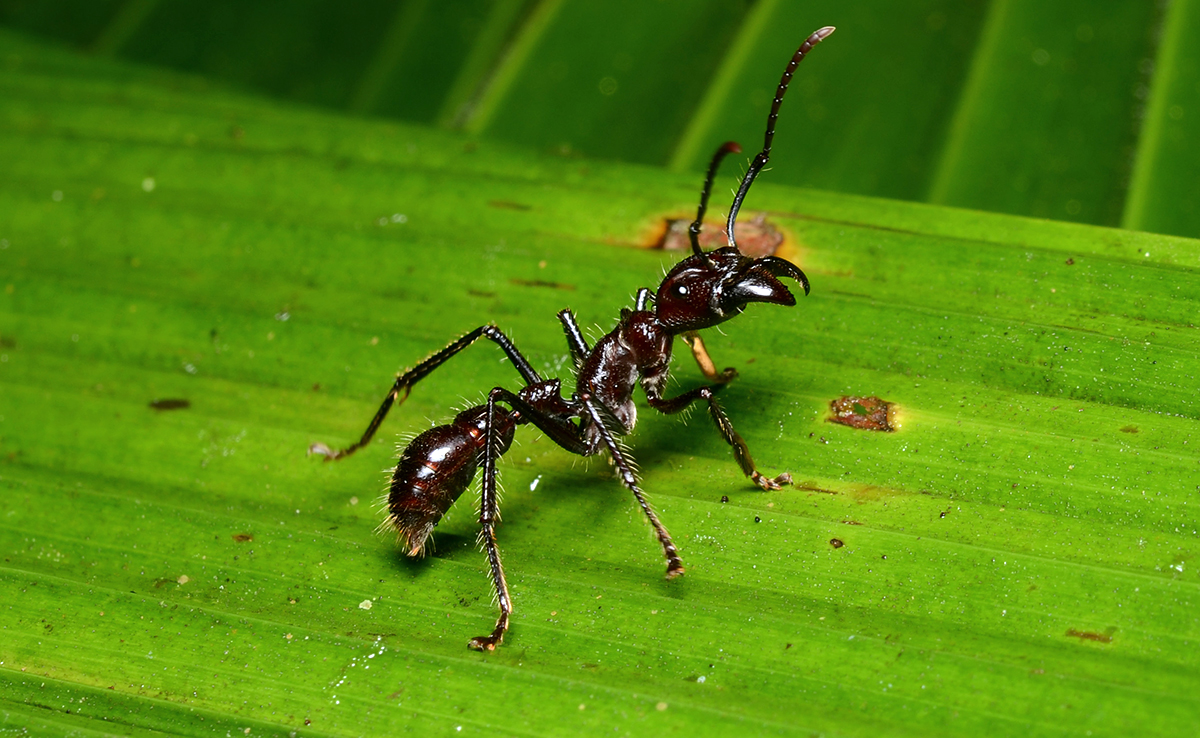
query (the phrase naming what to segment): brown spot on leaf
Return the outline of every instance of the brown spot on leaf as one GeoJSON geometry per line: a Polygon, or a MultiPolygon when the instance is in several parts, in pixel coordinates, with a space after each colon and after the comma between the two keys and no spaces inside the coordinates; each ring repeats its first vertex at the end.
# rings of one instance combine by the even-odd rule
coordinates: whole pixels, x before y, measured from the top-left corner
{"type": "Polygon", "coordinates": [[[506,209],[520,211],[528,211],[532,209],[531,205],[502,200],[490,200],[487,204],[491,207],[502,209],[506,209]]]}
{"type": "Polygon", "coordinates": [[[246,533],[237,533],[232,535],[232,539],[236,542],[240,543],[249,542],[253,540],[252,534],[246,533]]]}
{"type": "Polygon", "coordinates": [[[895,431],[894,416],[894,404],[873,396],[864,397],[856,396],[842,396],[830,402],[831,416],[826,420],[858,429],[889,432],[895,431]]]}
{"type": "Polygon", "coordinates": [[[12,336],[8,336],[0,335],[0,347],[5,348],[16,348],[16,340],[12,336]]]}
{"type": "MultiPolygon", "coordinates": [[[[735,234],[739,249],[745,255],[754,258],[776,254],[785,239],[784,234],[766,219],[766,213],[759,213],[753,219],[739,221],[735,226],[735,234]]],[[[693,218],[667,218],[651,244],[655,248],[671,251],[687,251],[691,249],[689,230],[693,218]]],[[[710,221],[703,224],[699,237],[700,246],[705,251],[729,245],[724,224],[710,221]]]]}
{"type": "Polygon", "coordinates": [[[182,398],[166,398],[154,400],[149,403],[149,407],[158,411],[164,411],[185,409],[190,407],[190,401],[182,398]]]}
{"type": "Polygon", "coordinates": [[[1065,264],[1069,266],[1075,264],[1075,262],[1073,258],[1070,258],[1066,259],[1065,264]]]}
{"type": "Polygon", "coordinates": [[[802,490],[812,492],[816,492],[824,494],[835,495],[839,493],[834,490],[818,486],[812,482],[798,482],[793,485],[802,490]]]}
{"type": "Polygon", "coordinates": [[[1116,629],[1109,629],[1105,633],[1100,633],[1089,631],[1080,631],[1070,627],[1066,632],[1066,636],[1079,638],[1083,640],[1087,640],[1104,643],[1111,643],[1113,639],[1112,636],[1116,629]]]}
{"type": "Polygon", "coordinates": [[[520,286],[537,287],[541,287],[572,291],[576,289],[575,285],[563,283],[559,283],[542,280],[529,280],[510,278],[510,283],[520,286]]]}
{"type": "Polygon", "coordinates": [[[1135,434],[1139,432],[1139,428],[1135,425],[1128,425],[1121,428],[1120,429],[1121,432],[1126,433],[1135,434]]]}
{"type": "Polygon", "coordinates": [[[832,547],[836,549],[843,547],[845,545],[843,541],[837,538],[831,538],[829,542],[832,547]]]}

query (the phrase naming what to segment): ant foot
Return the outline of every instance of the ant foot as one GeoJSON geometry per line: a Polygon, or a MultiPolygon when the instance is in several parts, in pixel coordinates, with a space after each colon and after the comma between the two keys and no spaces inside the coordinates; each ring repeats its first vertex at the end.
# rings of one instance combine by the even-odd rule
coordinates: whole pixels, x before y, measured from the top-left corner
{"type": "Polygon", "coordinates": [[[315,454],[323,457],[327,460],[335,459],[339,454],[323,443],[315,443],[309,446],[308,452],[309,456],[315,454]]]}
{"type": "Polygon", "coordinates": [[[781,489],[784,485],[791,485],[793,480],[790,474],[785,472],[774,478],[767,478],[756,471],[751,475],[751,479],[761,488],[766,491],[773,491],[781,489]]]}
{"type": "Polygon", "coordinates": [[[722,384],[727,383],[731,381],[739,376],[737,369],[732,367],[728,367],[723,370],[721,374],[714,377],[714,380],[722,384]]]}
{"type": "Polygon", "coordinates": [[[494,651],[496,646],[500,644],[502,637],[490,636],[482,636],[471,639],[468,644],[469,648],[479,651],[494,651]]]}
{"type": "Polygon", "coordinates": [[[681,563],[673,563],[667,567],[666,579],[670,580],[675,578],[684,574],[685,570],[681,563]]]}

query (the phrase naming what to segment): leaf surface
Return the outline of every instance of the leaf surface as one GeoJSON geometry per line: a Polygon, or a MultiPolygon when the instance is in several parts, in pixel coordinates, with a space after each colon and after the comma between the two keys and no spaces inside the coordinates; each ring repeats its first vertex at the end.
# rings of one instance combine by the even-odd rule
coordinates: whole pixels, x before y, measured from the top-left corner
{"type": "MultiPolygon", "coordinates": [[[[651,500],[678,542],[689,572],[669,583],[648,527],[603,460],[585,465],[526,428],[504,462],[502,549],[517,612],[504,647],[484,656],[465,648],[495,620],[468,495],[437,529],[435,555],[412,562],[376,530],[373,501],[394,458],[394,434],[416,433],[516,376],[489,344],[473,348],[421,383],[371,446],[335,465],[304,457],[309,443],[347,444],[361,433],[395,373],[484,321],[502,325],[541,372],[569,374],[556,310],[571,306],[584,325],[606,331],[639,286],[652,286],[674,257],[640,247],[663,217],[693,208],[699,181],[651,168],[545,158],[424,128],[359,121],[234,95],[198,81],[90,61],[1,34],[0,112],[0,499],[0,723],[45,734],[344,735],[411,733],[782,735],[1188,734],[1198,719],[1196,483],[1198,479],[1195,314],[1200,295],[1200,243],[1183,239],[780,187],[766,173],[746,204],[783,227],[814,291],[794,309],[757,306],[706,339],[716,361],[742,372],[720,398],[765,471],[791,470],[798,486],[764,494],[745,481],[710,423],[643,414],[632,441],[651,500]],[[873,433],[827,423],[831,399],[874,395],[896,404],[899,431],[873,433]]],[[[702,380],[685,357],[676,359],[677,389],[702,380]]]]}

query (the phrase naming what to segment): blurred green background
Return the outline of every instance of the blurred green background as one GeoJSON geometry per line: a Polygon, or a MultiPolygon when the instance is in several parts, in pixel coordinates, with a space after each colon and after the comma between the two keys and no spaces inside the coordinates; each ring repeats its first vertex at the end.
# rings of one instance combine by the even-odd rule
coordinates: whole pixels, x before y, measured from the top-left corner
{"type": "Polygon", "coordinates": [[[191,72],[240,88],[347,112],[458,129],[563,155],[665,165],[676,171],[700,171],[714,146],[732,136],[749,149],[760,140],[763,114],[788,50],[821,24],[840,27],[837,43],[821,50],[826,62],[804,70],[787,105],[805,108],[804,134],[780,138],[775,153],[806,166],[780,168],[772,181],[821,189],[1189,236],[1200,236],[1200,184],[1194,174],[1200,161],[1200,10],[1195,0],[1103,2],[1091,0],[942,0],[834,2],[830,0],[609,0],[603,3],[560,0],[385,1],[273,0],[251,3],[215,0],[2,0],[0,25],[57,39],[92,53],[191,72]]]}

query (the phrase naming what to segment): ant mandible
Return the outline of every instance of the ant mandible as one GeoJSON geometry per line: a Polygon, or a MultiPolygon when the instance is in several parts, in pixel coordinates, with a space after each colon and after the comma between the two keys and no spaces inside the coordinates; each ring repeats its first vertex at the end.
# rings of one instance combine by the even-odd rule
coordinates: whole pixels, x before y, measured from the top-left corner
{"type": "Polygon", "coordinates": [[[677,549],[640,489],[629,453],[618,439],[631,433],[637,419],[632,389],[639,381],[651,407],[665,414],[675,414],[702,400],[744,473],[763,490],[775,490],[792,481],[787,472],[772,478],[758,472],[746,444],[714,397],[717,389],[738,375],[732,368],[718,374],[697,332],[729,320],[754,302],[794,306],[795,298],[779,277],[793,278],[809,293],[809,282],[801,269],[778,257],[747,258],[735,244],[735,220],[750,186],[768,161],[779,109],[795,68],[809,51],[835,30],[827,26],[811,34],[792,57],[782,76],[768,116],[764,146],[751,163],[735,195],[726,222],[729,246],[706,252],[700,248],[698,238],[716,170],[724,156],[742,150],[734,141],[721,145],[710,162],[696,217],[688,229],[693,253],[673,267],[655,293],[645,288],[638,290],[634,310],[623,309],[617,327],[590,347],[570,310],[558,313],[575,366],[576,392],[564,399],[560,379],[543,379],[506,335],[493,325],[479,326],[398,377],[360,440],[339,452],[317,443],[309,449],[329,461],[345,457],[368,443],[394,404],[403,403],[416,383],[482,336],[498,344],[525,382],[517,393],[499,386],[489,391],[486,403],[461,411],[451,423],[434,427],[418,435],[402,452],[391,479],[385,526],[395,528],[409,556],[421,556],[434,526],[471,483],[481,465],[480,540],[488,558],[500,613],[492,634],[473,638],[468,645],[475,650],[495,650],[508,628],[512,605],[497,546],[494,528],[499,518],[496,461],[510,448],[517,425],[533,424],[563,449],[585,457],[607,451],[620,478],[651,523],[666,558],[668,580],[685,572],[677,549]],[[672,343],[677,335],[686,341],[709,383],[669,399],[663,394],[670,366],[672,343]]]}

